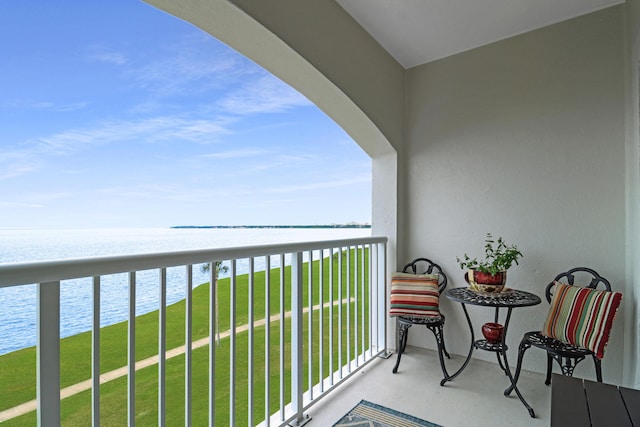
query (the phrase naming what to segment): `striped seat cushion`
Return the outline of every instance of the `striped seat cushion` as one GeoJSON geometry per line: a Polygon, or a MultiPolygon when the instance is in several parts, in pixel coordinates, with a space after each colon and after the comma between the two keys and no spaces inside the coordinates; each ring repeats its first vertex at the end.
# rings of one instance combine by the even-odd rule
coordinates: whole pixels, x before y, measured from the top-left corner
{"type": "Polygon", "coordinates": [[[423,274],[419,275],[404,273],[393,273],[391,283],[390,307],[389,316],[403,316],[416,317],[431,316],[440,316],[439,307],[439,290],[438,288],[439,274],[423,274]]]}
{"type": "Polygon", "coordinates": [[[569,344],[591,350],[600,360],[603,356],[605,347],[608,341],[612,324],[622,299],[622,294],[618,292],[612,292],[574,286],[556,282],[549,312],[541,333],[547,336],[569,344]]]}

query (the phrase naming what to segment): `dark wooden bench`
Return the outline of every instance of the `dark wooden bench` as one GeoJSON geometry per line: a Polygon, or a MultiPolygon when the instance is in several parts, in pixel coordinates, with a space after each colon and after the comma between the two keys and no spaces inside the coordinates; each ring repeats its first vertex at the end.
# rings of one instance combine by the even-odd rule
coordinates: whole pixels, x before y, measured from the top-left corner
{"type": "Polygon", "coordinates": [[[579,426],[608,427],[612,426],[621,427],[627,427],[640,426],[640,390],[636,390],[557,374],[552,375],[551,427],[579,426]]]}

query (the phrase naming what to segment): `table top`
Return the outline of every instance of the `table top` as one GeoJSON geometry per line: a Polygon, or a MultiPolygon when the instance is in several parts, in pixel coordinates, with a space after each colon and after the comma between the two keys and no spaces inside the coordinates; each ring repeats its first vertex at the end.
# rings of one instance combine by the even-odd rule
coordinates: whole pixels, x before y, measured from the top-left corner
{"type": "Polygon", "coordinates": [[[552,380],[551,427],[569,426],[604,427],[614,426],[619,427],[630,427],[640,425],[640,390],[636,390],[577,378],[553,374],[552,380]]]}
{"type": "Polygon", "coordinates": [[[466,287],[459,287],[446,290],[444,296],[454,301],[465,304],[494,307],[509,307],[511,308],[533,306],[541,303],[541,298],[534,294],[525,291],[514,289],[509,289],[500,293],[482,293],[473,291],[466,287]]]}

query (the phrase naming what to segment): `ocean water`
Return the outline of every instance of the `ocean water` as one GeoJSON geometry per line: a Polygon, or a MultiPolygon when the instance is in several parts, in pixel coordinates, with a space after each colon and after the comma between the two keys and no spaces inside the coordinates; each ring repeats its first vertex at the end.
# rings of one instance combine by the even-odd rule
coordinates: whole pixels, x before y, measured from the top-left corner
{"type": "MultiPolygon", "coordinates": [[[[260,245],[264,244],[366,237],[372,235],[369,229],[196,229],[145,228],[141,229],[47,230],[0,230],[0,265],[8,263],[100,256],[175,251],[181,250],[260,245]]],[[[0,355],[35,345],[36,341],[36,285],[0,288],[0,355]]],[[[61,337],[74,335],[91,329],[92,305],[92,280],[88,278],[61,282],[61,337]]],[[[126,320],[128,309],[128,283],[126,274],[103,276],[101,283],[101,326],[106,326],[126,320]]],[[[140,315],[158,309],[158,288],[159,280],[157,271],[137,272],[136,313],[140,315]]],[[[185,267],[167,269],[167,303],[171,304],[185,297],[185,267]]],[[[194,287],[208,281],[207,274],[194,266],[193,277],[194,287]]],[[[243,264],[239,263],[238,272],[243,273],[243,264]]]]}

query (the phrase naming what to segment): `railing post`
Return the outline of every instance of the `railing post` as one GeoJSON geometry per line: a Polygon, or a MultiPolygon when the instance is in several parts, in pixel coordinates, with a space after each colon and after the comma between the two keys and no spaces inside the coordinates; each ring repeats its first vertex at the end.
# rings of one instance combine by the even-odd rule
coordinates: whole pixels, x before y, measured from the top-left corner
{"type": "Polygon", "coordinates": [[[279,357],[280,380],[279,382],[280,394],[279,398],[280,408],[280,420],[284,422],[285,416],[285,377],[283,374],[285,371],[285,316],[286,305],[285,298],[286,293],[285,284],[285,253],[280,253],[280,266],[279,311],[279,357]]]}
{"type": "Polygon", "coordinates": [[[159,279],[159,292],[158,343],[158,427],[164,427],[166,423],[166,349],[167,339],[166,335],[167,319],[167,272],[166,268],[161,268],[159,279]]]}
{"type": "Polygon", "coordinates": [[[230,306],[229,310],[230,314],[229,331],[230,342],[229,377],[229,426],[236,426],[236,369],[237,355],[236,357],[237,342],[236,318],[237,310],[237,281],[236,260],[232,259],[230,263],[230,306]]]}
{"type": "Polygon", "coordinates": [[[216,319],[217,313],[217,284],[216,263],[212,261],[209,265],[209,282],[210,286],[209,313],[209,384],[209,400],[208,404],[209,408],[209,427],[215,427],[215,419],[216,413],[215,408],[216,390],[215,392],[216,370],[216,339],[217,323],[216,319]]]}
{"type": "Polygon", "coordinates": [[[92,419],[92,427],[100,427],[100,342],[101,296],[101,280],[99,276],[93,277],[93,308],[92,331],[92,419]]]}
{"type": "Polygon", "coordinates": [[[265,375],[265,390],[264,395],[265,415],[265,427],[270,427],[270,417],[271,413],[270,408],[270,388],[271,380],[270,376],[271,370],[270,364],[271,350],[270,330],[271,316],[270,304],[271,300],[271,258],[268,254],[265,258],[265,367],[264,371],[265,375]]]}
{"type": "Polygon", "coordinates": [[[185,427],[191,427],[192,423],[192,406],[191,402],[192,398],[192,353],[193,309],[193,266],[189,263],[186,267],[186,287],[185,310],[185,418],[184,423],[185,427]]]}
{"type": "Polygon", "coordinates": [[[55,282],[42,283],[38,285],[37,343],[37,423],[38,427],[60,426],[60,312],[60,281],[55,282]]]}
{"type": "Polygon", "coordinates": [[[254,289],[255,285],[254,281],[255,277],[255,261],[252,256],[249,260],[248,285],[249,306],[248,307],[248,379],[248,426],[253,426],[254,412],[254,354],[255,350],[254,317],[254,289]]]}
{"type": "Polygon", "coordinates": [[[297,252],[292,254],[291,279],[291,326],[292,330],[291,347],[292,354],[291,365],[291,378],[292,383],[291,398],[292,408],[296,415],[292,425],[297,426],[302,426],[311,419],[303,414],[304,403],[303,400],[304,357],[303,340],[303,274],[302,269],[303,261],[302,252],[297,252]]]}
{"type": "Polygon", "coordinates": [[[134,271],[129,273],[129,303],[128,314],[128,361],[127,365],[128,373],[128,402],[127,409],[128,427],[135,427],[135,381],[136,371],[135,367],[136,359],[136,347],[135,343],[136,333],[136,272],[134,271]]]}
{"type": "Polygon", "coordinates": [[[388,351],[387,340],[387,335],[386,302],[387,298],[386,281],[386,266],[387,262],[386,245],[382,243],[378,243],[378,258],[377,265],[378,269],[377,274],[377,292],[378,302],[377,313],[378,335],[378,351],[383,350],[386,352],[388,351]],[[382,349],[380,348],[380,344],[382,344],[382,349]]]}

